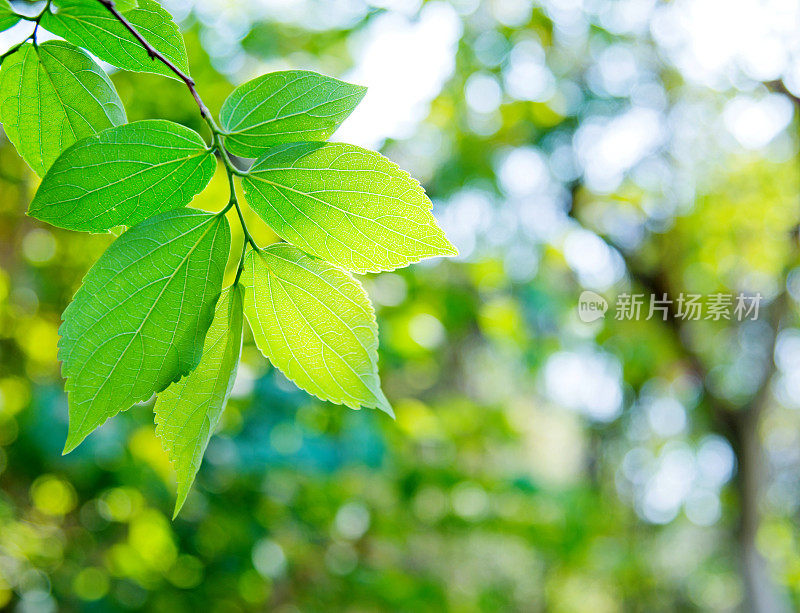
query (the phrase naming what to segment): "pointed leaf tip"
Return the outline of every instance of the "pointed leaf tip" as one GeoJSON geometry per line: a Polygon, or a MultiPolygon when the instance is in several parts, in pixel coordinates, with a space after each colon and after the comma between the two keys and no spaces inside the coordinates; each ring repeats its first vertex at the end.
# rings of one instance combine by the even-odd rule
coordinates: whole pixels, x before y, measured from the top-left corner
{"type": "Polygon", "coordinates": [[[377,408],[386,414],[394,420],[396,420],[395,412],[383,393],[382,391],[380,395],[381,396],[381,400],[377,408]]]}
{"type": "Polygon", "coordinates": [[[79,445],[82,440],[74,440],[75,437],[69,432],[66,441],[64,447],[62,451],[62,457],[70,453],[79,445]]]}

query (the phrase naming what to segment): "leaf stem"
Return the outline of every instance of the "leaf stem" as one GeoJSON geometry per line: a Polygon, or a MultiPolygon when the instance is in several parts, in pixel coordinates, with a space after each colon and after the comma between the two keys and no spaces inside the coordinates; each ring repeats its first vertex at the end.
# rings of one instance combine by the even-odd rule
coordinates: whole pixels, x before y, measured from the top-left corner
{"type": "Polygon", "coordinates": [[[239,262],[236,275],[234,281],[232,285],[235,287],[238,283],[240,278],[243,271],[245,257],[246,253],[247,241],[243,241],[242,247],[242,251],[239,262]]]}
{"type": "Polygon", "coordinates": [[[235,188],[234,176],[242,174],[233,164],[228,155],[223,145],[220,133],[214,133],[214,141],[213,150],[218,151],[225,167],[229,185],[230,193],[230,198],[228,204],[219,214],[224,215],[231,207],[235,206],[244,235],[245,239],[244,244],[250,243],[254,250],[258,251],[260,250],[255,241],[250,234],[245,221],[238,199],[235,188]]]}
{"type": "Polygon", "coordinates": [[[33,45],[37,46],[36,36],[41,19],[51,6],[52,0],[48,0],[42,11],[37,16],[32,16],[18,15],[19,18],[23,20],[35,22],[34,28],[31,34],[22,41],[10,47],[7,51],[0,55],[0,65],[9,56],[15,53],[29,41],[32,41],[33,45]]]}
{"type": "Polygon", "coordinates": [[[235,185],[233,180],[233,176],[229,171],[228,176],[230,191],[230,198],[228,203],[223,210],[217,214],[221,216],[225,214],[233,207],[235,207],[243,232],[245,240],[244,241],[245,244],[249,243],[255,251],[260,251],[260,249],[250,233],[247,227],[235,190],[235,185]]]}
{"type": "Polygon", "coordinates": [[[222,133],[220,130],[213,132],[213,137],[212,148],[220,153],[220,157],[229,175],[244,176],[248,173],[239,169],[233,164],[233,163],[227,151],[224,146],[222,139],[222,133]]]}
{"type": "Polygon", "coordinates": [[[39,26],[42,18],[50,9],[53,0],[48,0],[45,6],[43,9],[35,19],[35,24],[34,29],[30,37],[34,46],[37,47],[37,38],[36,38],[39,26]]]}

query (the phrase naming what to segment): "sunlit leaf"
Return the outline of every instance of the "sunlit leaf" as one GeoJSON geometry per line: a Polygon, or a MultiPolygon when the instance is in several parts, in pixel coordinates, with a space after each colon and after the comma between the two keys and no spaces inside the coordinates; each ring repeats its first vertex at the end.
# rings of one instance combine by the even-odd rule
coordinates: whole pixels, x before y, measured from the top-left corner
{"type": "Polygon", "coordinates": [[[92,268],[64,314],[59,346],[68,395],[70,421],[65,453],[72,450],[93,430],[118,412],[149,398],[192,370],[200,360],[206,332],[212,320],[230,247],[230,229],[224,217],[192,209],[177,209],[149,219],[128,231],[115,241],[92,268]]]}
{"type": "Polygon", "coordinates": [[[392,410],[381,389],[377,366],[378,335],[374,312],[365,291],[350,275],[321,260],[309,256],[292,246],[284,243],[272,245],[258,253],[251,250],[246,257],[242,281],[245,286],[245,313],[258,348],[271,362],[300,387],[322,399],[356,408],[365,407],[381,409],[391,415],[392,410]]]}
{"type": "Polygon", "coordinates": [[[7,134],[20,154],[38,175],[43,175],[63,150],[81,139],[126,121],[124,108],[114,87],[103,70],[83,51],[65,41],[50,41],[35,47],[29,43],[4,60],[0,74],[0,119],[7,134]]]}
{"type": "MultiPolygon", "coordinates": [[[[82,0],[56,0],[54,12],[46,13],[41,23],[46,29],[87,50],[99,58],[119,68],[132,71],[149,72],[177,78],[171,70],[158,60],[150,57],[147,51],[122,24],[101,3],[82,0]]],[[[171,15],[154,0],[138,0],[138,6],[125,11],[125,16],[151,45],[188,75],[188,60],[183,39],[177,25],[172,19],[171,15]]]]}
{"type": "Polygon", "coordinates": [[[157,213],[187,205],[193,197],[207,186],[216,168],[216,160],[198,133],[181,125],[163,120],[144,120],[109,129],[74,144],[57,159],[44,178],[30,207],[31,216],[59,227],[75,230],[102,232],[119,225],[132,226],[157,213]]]}
{"type": "Polygon", "coordinates": [[[18,23],[20,18],[12,9],[7,0],[0,0],[0,31],[6,30],[12,27],[18,23]]]}
{"type": "MultiPolygon", "coordinates": [[[[139,5],[138,0],[115,0],[115,6],[120,12],[124,13],[138,7],[139,5]]],[[[83,0],[86,2],[97,2],[97,0],[83,0]]]]}
{"type": "Polygon", "coordinates": [[[178,487],[175,515],[180,511],[200,466],[204,452],[224,410],[233,385],[241,352],[243,320],[243,291],[240,284],[223,292],[217,305],[214,319],[206,337],[201,360],[196,369],[160,394],[155,405],[156,434],[160,437],[177,473],[178,487]]]}
{"type": "Polygon", "coordinates": [[[352,145],[337,143],[295,143],[276,146],[258,160],[243,181],[245,194],[250,205],[280,236],[307,252],[351,271],[360,272],[391,270],[431,256],[456,255],[456,251],[436,223],[431,211],[431,203],[417,181],[393,163],[377,153],[352,145]]]}
{"type": "Polygon", "coordinates": [[[245,157],[258,157],[269,147],[277,144],[302,141],[320,141],[328,139],[344,119],[348,117],[366,94],[366,88],[348,83],[317,73],[306,71],[283,71],[263,75],[236,88],[223,104],[220,115],[222,128],[230,134],[225,139],[226,146],[233,154],[245,157]]]}
{"type": "MultiPolygon", "coordinates": [[[[114,0],[114,6],[119,12],[124,13],[138,6],[138,0],[114,0]]],[[[72,3],[77,4],[83,4],[93,8],[98,2],[98,0],[71,0],[72,3]]],[[[58,0],[54,0],[53,4],[57,7],[63,3],[58,0]]]]}

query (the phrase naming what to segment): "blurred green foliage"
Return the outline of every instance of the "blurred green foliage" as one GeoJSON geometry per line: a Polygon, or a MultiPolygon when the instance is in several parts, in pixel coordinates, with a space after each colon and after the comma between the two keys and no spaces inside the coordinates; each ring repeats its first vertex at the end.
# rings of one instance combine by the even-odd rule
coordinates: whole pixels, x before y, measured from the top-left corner
{"type": "MultiPolygon", "coordinates": [[[[765,514],[755,537],[782,598],[800,607],[800,546],[795,529],[800,497],[800,421],[790,380],[799,363],[788,352],[774,370],[770,341],[778,329],[766,317],[755,323],[692,321],[678,332],[661,320],[580,322],[575,309],[581,289],[596,288],[612,303],[621,292],[762,292],[766,314],[788,292],[777,349],[796,341],[798,192],[797,113],[771,146],[744,148],[712,121],[739,92],[735,87],[713,89],[690,81],[649,31],[610,27],[602,1],[584,14],[580,34],[557,22],[558,11],[524,2],[453,3],[459,31],[453,67],[408,135],[385,134],[384,151],[422,180],[463,258],[362,278],[377,306],[381,337],[381,375],[398,419],[326,405],[299,391],[262,359],[246,334],[242,374],[181,516],[170,523],[175,478],[153,429],[151,403],[112,419],[73,454],[60,456],[68,415],[55,351],[60,313],[111,237],[81,235],[46,227],[23,215],[37,185],[6,139],[0,148],[0,602],[17,611],[321,611],[620,611],[735,610],[746,598],[736,534],[744,502],[732,480],[740,452],[734,437],[718,423],[714,406],[737,411],[771,380],[773,393],[756,431],[769,461],[760,506],[765,514]],[[627,165],[617,161],[627,150],[601,147],[610,134],[646,135],[652,124],[612,123],[641,105],[657,108],[662,128],[679,143],[657,145],[627,165]],[[512,78],[513,56],[529,48],[552,77],[551,92],[518,97],[541,73],[512,78]],[[626,61],[601,73],[606,50],[631,54],[639,67],[628,85],[614,89],[626,61]],[[549,181],[533,186],[532,150],[547,159],[549,181]],[[593,162],[618,178],[591,175],[593,162]],[[520,18],[510,6],[528,6],[520,18]]],[[[302,2],[309,24],[277,11],[248,15],[240,3],[166,3],[184,22],[193,75],[207,103],[216,112],[236,80],[277,67],[311,68],[342,77],[355,65],[376,20],[387,19],[387,4],[302,2]]],[[[204,130],[192,101],[181,84],[158,76],[119,72],[112,76],[132,120],[162,117],[204,130]]],[[[219,211],[228,199],[222,173],[192,206],[219,211]]],[[[247,221],[262,244],[276,238],[252,213],[247,221]]],[[[412,4],[407,24],[441,3],[412,4]]],[[[741,89],[768,95],[758,82],[741,89]]]]}

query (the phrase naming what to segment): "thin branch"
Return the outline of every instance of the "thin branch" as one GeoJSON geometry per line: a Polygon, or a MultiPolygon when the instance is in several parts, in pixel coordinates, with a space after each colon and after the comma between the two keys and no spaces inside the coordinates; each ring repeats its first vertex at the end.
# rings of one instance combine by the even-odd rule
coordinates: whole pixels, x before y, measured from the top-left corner
{"type": "MultiPolygon", "coordinates": [[[[243,256],[245,247],[248,242],[256,252],[260,250],[248,229],[236,195],[234,177],[246,174],[235,166],[224,146],[222,138],[222,132],[215,122],[208,108],[201,98],[197,90],[195,81],[150,44],[115,6],[114,0],[98,0],[134,37],[142,46],[153,61],[159,61],[184,82],[192,95],[200,111],[201,116],[208,125],[212,132],[212,149],[218,152],[225,168],[228,179],[230,191],[230,199],[227,205],[219,214],[224,215],[231,207],[235,207],[244,235],[243,256]]],[[[237,282],[241,273],[242,257],[236,278],[237,282]]]]}
{"type": "Polygon", "coordinates": [[[200,111],[201,116],[216,135],[219,131],[208,108],[202,100],[197,90],[195,81],[181,70],[172,62],[150,44],[138,31],[134,25],[130,23],[124,15],[118,11],[113,0],[98,0],[134,37],[142,46],[153,60],[158,60],[163,64],[180,79],[184,82],[191,93],[200,111]]]}
{"type": "Polygon", "coordinates": [[[26,16],[18,15],[21,19],[35,23],[32,33],[22,41],[12,46],[5,52],[0,55],[0,65],[8,57],[16,52],[30,40],[36,48],[37,44],[36,37],[40,22],[45,13],[48,12],[52,2],[52,0],[48,0],[42,11],[37,16],[26,16]]]}

